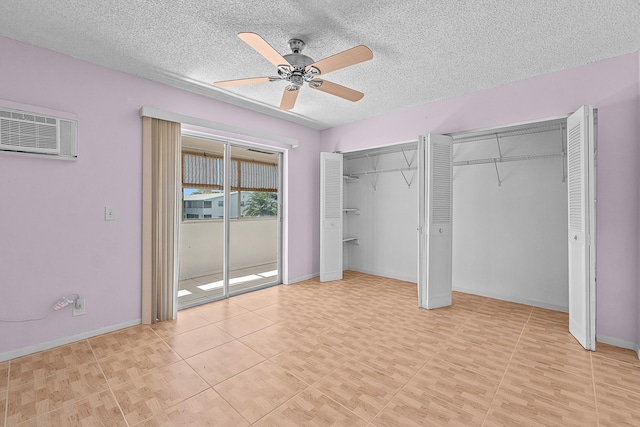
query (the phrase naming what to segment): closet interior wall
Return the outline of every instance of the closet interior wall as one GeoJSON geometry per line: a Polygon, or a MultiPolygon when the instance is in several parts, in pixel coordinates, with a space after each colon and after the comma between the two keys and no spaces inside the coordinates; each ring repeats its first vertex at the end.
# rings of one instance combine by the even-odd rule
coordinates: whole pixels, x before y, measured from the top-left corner
{"type": "Polygon", "coordinates": [[[412,282],[417,282],[417,215],[418,207],[417,160],[417,143],[397,147],[345,154],[343,168],[345,175],[343,191],[345,213],[344,220],[344,237],[358,239],[344,243],[343,262],[344,269],[352,270],[412,282]]]}
{"type": "Polygon", "coordinates": [[[568,245],[566,164],[564,155],[566,132],[562,123],[553,130],[532,132],[514,132],[500,136],[490,135],[468,142],[454,141],[453,196],[453,265],[452,278],[454,290],[482,295],[564,311],[568,311],[568,245]]]}

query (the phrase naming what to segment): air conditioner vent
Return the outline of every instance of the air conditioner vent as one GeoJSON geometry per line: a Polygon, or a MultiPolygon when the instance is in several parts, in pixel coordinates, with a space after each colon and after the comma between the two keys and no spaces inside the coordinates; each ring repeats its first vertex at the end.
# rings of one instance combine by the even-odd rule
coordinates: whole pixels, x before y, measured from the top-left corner
{"type": "Polygon", "coordinates": [[[0,108],[0,151],[8,151],[32,154],[46,155],[54,157],[72,159],[77,158],[77,124],[76,120],[71,120],[22,111],[0,108]]]}

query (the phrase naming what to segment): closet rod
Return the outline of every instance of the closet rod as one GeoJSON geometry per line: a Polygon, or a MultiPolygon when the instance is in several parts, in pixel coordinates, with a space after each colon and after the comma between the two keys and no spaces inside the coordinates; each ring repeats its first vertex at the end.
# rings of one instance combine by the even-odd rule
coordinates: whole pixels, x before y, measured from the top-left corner
{"type": "Polygon", "coordinates": [[[552,154],[529,155],[492,158],[474,160],[460,161],[453,162],[453,166],[462,166],[482,164],[493,163],[497,163],[517,161],[521,161],[543,159],[559,157],[563,157],[565,153],[550,153],[552,154]]]}
{"type": "Polygon", "coordinates": [[[413,167],[415,168],[402,168],[386,169],[367,171],[363,172],[351,173],[348,175],[353,176],[372,175],[381,174],[379,173],[399,172],[403,172],[417,170],[417,168],[413,167]]]}

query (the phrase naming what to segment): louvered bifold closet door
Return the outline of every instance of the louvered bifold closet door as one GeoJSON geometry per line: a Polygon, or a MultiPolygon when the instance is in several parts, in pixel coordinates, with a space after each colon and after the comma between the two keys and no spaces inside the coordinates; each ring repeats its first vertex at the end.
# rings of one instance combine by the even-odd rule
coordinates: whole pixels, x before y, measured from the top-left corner
{"type": "Polygon", "coordinates": [[[430,309],[451,305],[452,299],[452,163],[453,138],[447,136],[430,134],[421,138],[419,149],[421,160],[419,165],[421,182],[420,195],[419,252],[419,306],[430,309]]]}
{"type": "Polygon", "coordinates": [[[324,282],[342,279],[343,271],[343,184],[343,154],[323,152],[321,156],[321,219],[320,242],[320,281],[324,282]]]}
{"type": "Polygon", "coordinates": [[[584,105],[567,119],[568,223],[569,241],[568,248],[569,310],[569,331],[585,349],[595,350],[595,279],[591,264],[595,249],[592,239],[594,238],[595,210],[593,192],[595,188],[593,107],[584,105]]]}

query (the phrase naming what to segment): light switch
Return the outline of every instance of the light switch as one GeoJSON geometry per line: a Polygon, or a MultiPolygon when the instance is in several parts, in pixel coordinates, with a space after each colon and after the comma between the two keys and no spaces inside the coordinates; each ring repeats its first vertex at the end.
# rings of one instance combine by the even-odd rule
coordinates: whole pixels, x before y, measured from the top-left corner
{"type": "Polygon", "coordinates": [[[115,208],[111,206],[107,206],[106,208],[105,206],[105,221],[114,221],[116,218],[115,208]]]}

